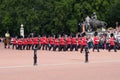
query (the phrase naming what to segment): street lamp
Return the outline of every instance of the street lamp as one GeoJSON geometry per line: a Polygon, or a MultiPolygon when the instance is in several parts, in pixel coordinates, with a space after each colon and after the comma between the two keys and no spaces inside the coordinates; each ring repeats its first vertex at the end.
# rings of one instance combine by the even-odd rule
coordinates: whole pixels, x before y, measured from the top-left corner
{"type": "Polygon", "coordinates": [[[23,26],[25,25],[21,24],[20,31],[20,36],[24,37],[24,27],[23,26]]]}

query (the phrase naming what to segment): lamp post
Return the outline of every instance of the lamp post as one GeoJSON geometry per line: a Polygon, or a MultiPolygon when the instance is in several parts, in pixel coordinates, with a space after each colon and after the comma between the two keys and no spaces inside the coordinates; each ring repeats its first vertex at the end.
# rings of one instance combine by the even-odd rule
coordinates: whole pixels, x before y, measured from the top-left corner
{"type": "Polygon", "coordinates": [[[20,31],[20,36],[24,37],[24,27],[23,26],[25,25],[21,24],[20,31]]]}

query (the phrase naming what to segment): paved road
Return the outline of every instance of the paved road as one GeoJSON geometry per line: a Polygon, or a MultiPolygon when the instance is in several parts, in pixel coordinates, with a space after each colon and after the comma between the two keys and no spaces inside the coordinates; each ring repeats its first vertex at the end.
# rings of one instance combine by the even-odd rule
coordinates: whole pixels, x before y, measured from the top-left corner
{"type": "Polygon", "coordinates": [[[0,43],[0,80],[120,80],[120,51],[117,51],[116,53],[113,51],[109,52],[105,50],[100,50],[100,52],[95,52],[93,53],[90,49],[89,59],[89,63],[85,63],[84,60],[84,53],[82,54],[78,51],[77,53],[76,51],[70,52],[71,51],[64,52],[60,52],[46,51],[38,50],[37,55],[38,53],[38,64],[37,66],[33,66],[33,52],[32,50],[26,51],[28,50],[19,50],[5,49],[3,48],[3,44],[0,43]]]}

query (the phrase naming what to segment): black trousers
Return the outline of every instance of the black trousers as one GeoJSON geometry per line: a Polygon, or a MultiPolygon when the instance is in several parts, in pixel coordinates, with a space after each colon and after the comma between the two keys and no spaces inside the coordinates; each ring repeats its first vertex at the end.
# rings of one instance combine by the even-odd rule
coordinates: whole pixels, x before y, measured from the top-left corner
{"type": "Polygon", "coordinates": [[[81,45],[78,45],[77,47],[78,49],[81,48],[81,45]]]}
{"type": "Polygon", "coordinates": [[[60,45],[59,51],[63,51],[61,50],[66,51],[66,45],[60,45]]]}
{"type": "Polygon", "coordinates": [[[77,44],[71,44],[70,52],[71,50],[72,52],[75,47],[75,51],[78,51],[77,44]]]}
{"type": "Polygon", "coordinates": [[[83,50],[84,49],[88,46],[86,45],[81,45],[81,51],[80,49],[81,54],[83,50]]]}
{"type": "Polygon", "coordinates": [[[18,44],[17,48],[18,50],[22,50],[22,44],[18,44]]]}
{"type": "Polygon", "coordinates": [[[22,46],[23,50],[26,49],[27,49],[27,44],[23,44],[22,46]]]}
{"type": "Polygon", "coordinates": [[[17,48],[17,44],[13,44],[12,47],[13,50],[15,46],[16,50],[17,48]]]}
{"type": "Polygon", "coordinates": [[[54,49],[54,44],[49,44],[49,52],[53,47],[54,49]]]}
{"type": "Polygon", "coordinates": [[[98,53],[99,51],[99,44],[94,44],[93,47],[93,53],[95,48],[96,50],[97,48],[98,53]]]}
{"type": "Polygon", "coordinates": [[[27,44],[27,45],[26,49],[29,50],[31,49],[31,46],[33,50],[34,46],[33,44],[27,44]]]}
{"type": "Polygon", "coordinates": [[[43,44],[42,46],[42,50],[47,50],[49,47],[49,45],[47,44],[43,44]]]}
{"type": "Polygon", "coordinates": [[[34,48],[38,48],[39,46],[39,44],[34,44],[34,48]]]}
{"type": "Polygon", "coordinates": [[[59,52],[60,50],[60,46],[58,45],[54,45],[53,50],[54,51],[56,51],[57,47],[59,52]]]}
{"type": "Polygon", "coordinates": [[[42,44],[38,44],[38,49],[41,50],[42,44]]]}
{"type": "Polygon", "coordinates": [[[71,51],[71,44],[67,44],[66,47],[66,51],[68,51],[69,47],[71,51]]]}
{"type": "Polygon", "coordinates": [[[108,51],[110,52],[111,49],[114,49],[114,52],[116,52],[116,45],[110,45],[108,51]]]}

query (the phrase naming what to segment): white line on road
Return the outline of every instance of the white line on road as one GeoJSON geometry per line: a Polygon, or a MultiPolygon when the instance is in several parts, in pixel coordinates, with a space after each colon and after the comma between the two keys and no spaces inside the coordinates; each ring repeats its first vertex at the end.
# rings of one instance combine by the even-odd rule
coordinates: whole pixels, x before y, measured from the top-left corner
{"type": "MultiPolygon", "coordinates": [[[[83,64],[87,64],[83,62],[78,62],[80,63],[66,63],[52,64],[42,64],[36,65],[36,68],[37,67],[44,66],[59,66],[70,65],[74,65],[78,64],[76,65],[83,64]]],[[[19,66],[0,66],[0,69],[7,69],[18,68],[22,68],[31,67],[35,67],[35,66],[32,65],[23,65],[19,66]]],[[[102,61],[98,61],[88,62],[88,64],[92,64],[101,63],[120,63],[120,60],[106,60],[102,61]]]]}

